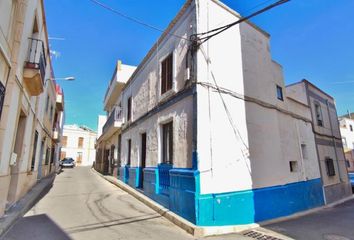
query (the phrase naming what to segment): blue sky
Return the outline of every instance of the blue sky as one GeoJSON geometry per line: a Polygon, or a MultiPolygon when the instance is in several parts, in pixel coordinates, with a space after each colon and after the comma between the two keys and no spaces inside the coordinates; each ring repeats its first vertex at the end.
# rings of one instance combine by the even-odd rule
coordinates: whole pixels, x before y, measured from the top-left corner
{"type": "MultiPolygon", "coordinates": [[[[117,60],[121,59],[125,64],[138,65],[160,35],[160,33],[136,24],[97,6],[88,0],[46,0],[45,4],[48,29],[50,37],[62,38],[66,40],[50,40],[52,50],[58,51],[61,55],[53,59],[53,64],[56,77],[75,76],[76,80],[72,82],[59,82],[63,87],[65,92],[66,124],[74,124],[85,125],[93,129],[97,129],[97,114],[103,114],[103,98],[114,69],[117,60]]],[[[288,3],[252,19],[258,26],[271,34],[271,49],[273,58],[283,66],[286,85],[306,78],[331,95],[336,99],[338,114],[344,114],[348,109],[354,112],[354,0],[293,0],[288,3]]],[[[155,26],[164,29],[179,10],[183,4],[185,0],[100,0],[117,10],[155,26]]],[[[224,0],[223,2],[244,16],[265,6],[260,4],[264,3],[269,4],[276,1],[256,0],[224,0]]]]}

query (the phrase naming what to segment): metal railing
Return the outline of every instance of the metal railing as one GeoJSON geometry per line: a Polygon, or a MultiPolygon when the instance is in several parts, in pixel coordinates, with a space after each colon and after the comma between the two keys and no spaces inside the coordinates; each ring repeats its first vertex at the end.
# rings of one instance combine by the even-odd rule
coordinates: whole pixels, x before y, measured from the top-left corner
{"type": "Polygon", "coordinates": [[[123,121],[123,112],[121,107],[116,107],[109,116],[104,126],[103,127],[102,132],[104,133],[113,125],[115,121],[123,121]]]}
{"type": "Polygon", "coordinates": [[[28,57],[26,63],[26,67],[29,68],[35,69],[39,69],[40,71],[42,82],[44,84],[45,73],[46,67],[46,59],[43,41],[39,39],[29,38],[29,52],[28,57]]]}

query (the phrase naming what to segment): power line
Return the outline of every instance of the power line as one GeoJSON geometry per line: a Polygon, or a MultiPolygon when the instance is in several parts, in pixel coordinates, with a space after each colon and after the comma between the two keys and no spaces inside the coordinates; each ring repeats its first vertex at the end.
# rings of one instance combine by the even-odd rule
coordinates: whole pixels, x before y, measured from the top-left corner
{"type": "MultiPolygon", "coordinates": [[[[164,30],[147,23],[144,22],[138,19],[127,15],[105,4],[99,1],[95,0],[88,0],[95,4],[118,15],[130,21],[134,22],[138,24],[154,30],[156,31],[163,32],[161,33],[165,32],[164,30]]],[[[184,37],[171,33],[166,33],[169,35],[185,40],[190,41],[190,39],[184,37]]]]}
{"type": "Polygon", "coordinates": [[[213,29],[209,31],[197,34],[195,35],[200,36],[207,35],[207,34],[212,33],[214,33],[210,35],[205,37],[198,38],[201,40],[201,44],[207,41],[211,38],[225,31],[230,28],[247,20],[258,15],[267,11],[273,8],[283,4],[290,1],[291,0],[280,0],[276,2],[250,15],[240,19],[239,20],[227,25],[213,29]]]}

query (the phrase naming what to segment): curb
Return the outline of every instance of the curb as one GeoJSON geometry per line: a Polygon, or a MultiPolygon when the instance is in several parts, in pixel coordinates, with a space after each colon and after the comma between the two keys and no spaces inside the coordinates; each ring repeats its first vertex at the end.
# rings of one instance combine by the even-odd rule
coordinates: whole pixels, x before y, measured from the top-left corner
{"type": "Polygon", "coordinates": [[[32,187],[25,195],[6,211],[4,215],[0,220],[0,239],[2,239],[11,227],[33,207],[37,201],[41,199],[43,193],[51,188],[56,175],[55,172],[43,178],[32,187]]]}
{"type": "Polygon", "coordinates": [[[227,234],[233,233],[236,234],[247,230],[252,229],[259,227],[259,224],[253,224],[232,226],[210,227],[199,227],[188,221],[164,207],[149,198],[133,188],[119,180],[111,176],[106,176],[100,173],[93,168],[90,169],[98,175],[112,184],[120,188],[124,191],[128,193],[167,219],[179,227],[195,237],[202,237],[227,234]]]}

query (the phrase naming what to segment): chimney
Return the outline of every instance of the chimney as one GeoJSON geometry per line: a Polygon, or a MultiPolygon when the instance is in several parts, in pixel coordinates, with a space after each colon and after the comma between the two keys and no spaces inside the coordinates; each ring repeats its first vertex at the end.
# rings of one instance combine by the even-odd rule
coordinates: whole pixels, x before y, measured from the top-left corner
{"type": "Polygon", "coordinates": [[[348,118],[351,119],[352,119],[351,114],[352,113],[348,110],[347,109],[348,118]]]}

